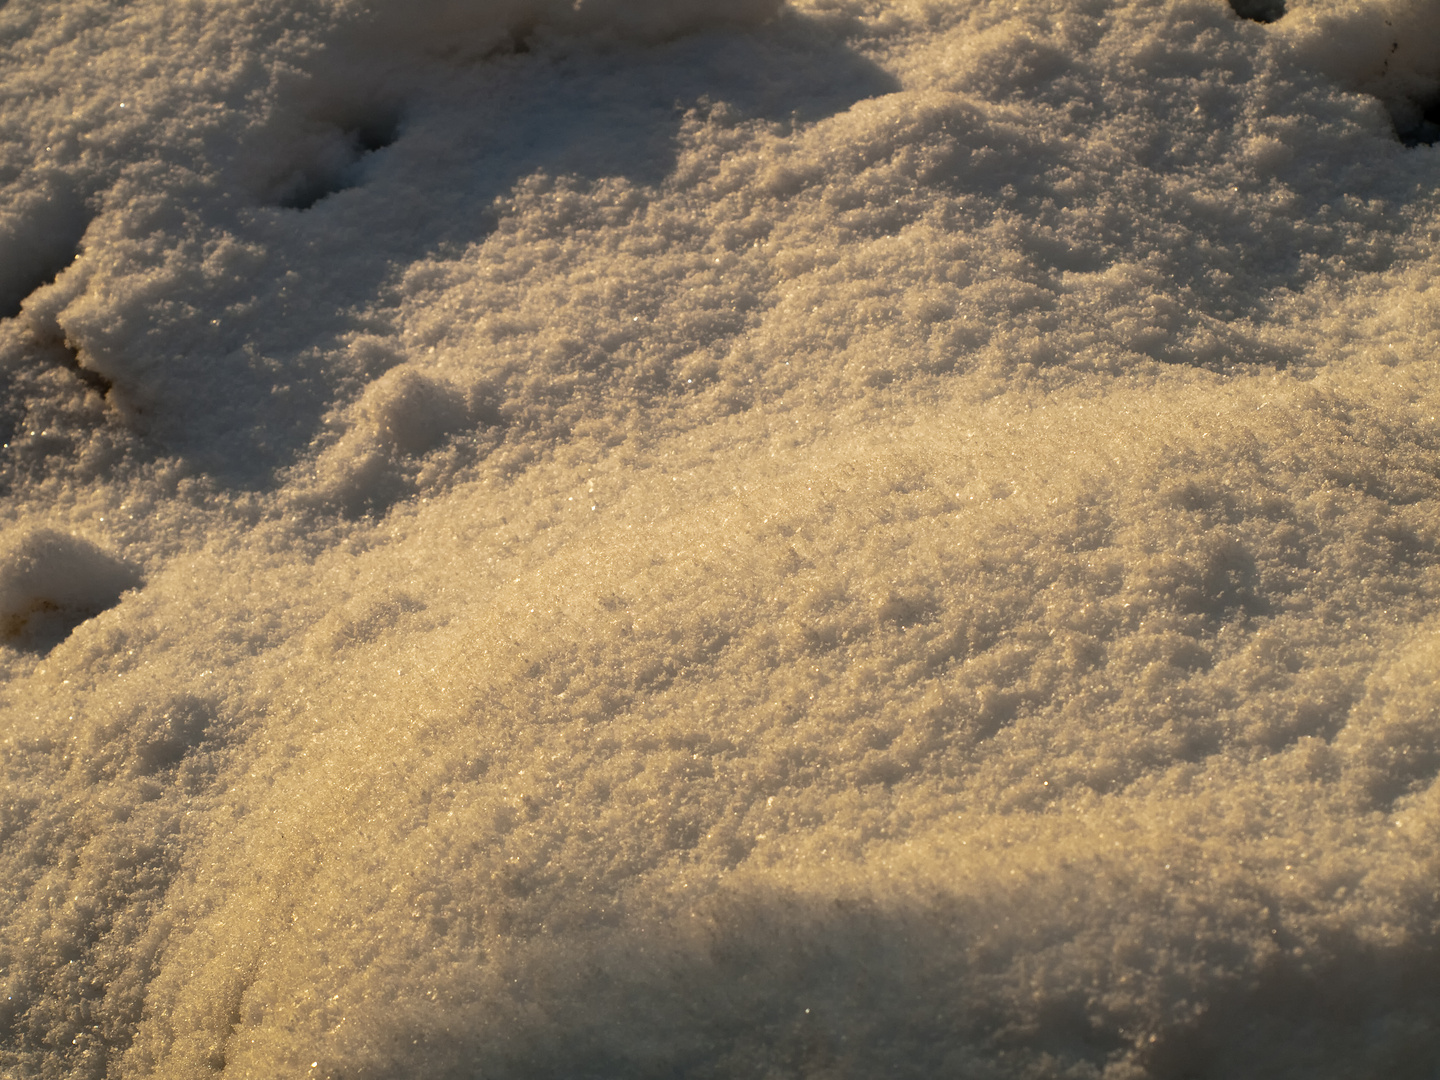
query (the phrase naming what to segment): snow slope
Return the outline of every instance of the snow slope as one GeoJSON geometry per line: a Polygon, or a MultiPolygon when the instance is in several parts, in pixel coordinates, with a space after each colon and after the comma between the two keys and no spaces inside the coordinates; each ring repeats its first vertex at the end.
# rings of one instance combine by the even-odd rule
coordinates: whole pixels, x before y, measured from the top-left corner
{"type": "Polygon", "coordinates": [[[0,667],[0,1072],[17,1077],[1070,1077],[1432,1077],[1440,1051],[1440,381],[1440,207],[1440,9],[1426,0],[1292,0],[1273,22],[1239,17],[1225,0],[804,0],[800,2],[375,0],[9,0],[0,7],[0,667]]]}

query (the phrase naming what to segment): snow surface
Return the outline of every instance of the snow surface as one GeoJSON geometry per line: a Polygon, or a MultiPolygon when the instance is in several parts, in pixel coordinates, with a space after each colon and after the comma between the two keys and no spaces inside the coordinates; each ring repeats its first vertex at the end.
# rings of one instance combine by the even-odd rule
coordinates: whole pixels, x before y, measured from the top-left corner
{"type": "Polygon", "coordinates": [[[486,1077],[1433,1078],[1440,1055],[1440,284],[1440,7],[1431,0],[1288,0],[1284,6],[1207,0],[794,0],[9,0],[0,7],[0,668],[0,1073],[7,1077],[486,1077]]]}

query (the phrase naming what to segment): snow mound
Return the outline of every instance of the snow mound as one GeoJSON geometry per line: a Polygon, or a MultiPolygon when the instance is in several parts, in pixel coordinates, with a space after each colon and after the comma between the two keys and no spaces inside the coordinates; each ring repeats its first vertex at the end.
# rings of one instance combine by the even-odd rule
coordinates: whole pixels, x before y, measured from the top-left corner
{"type": "Polygon", "coordinates": [[[501,422],[483,386],[463,390],[445,381],[420,374],[410,365],[402,365],[373,380],[352,408],[343,435],[319,457],[297,500],[300,504],[330,508],[352,518],[368,512],[382,512],[399,500],[415,495],[421,477],[433,484],[445,466],[435,456],[455,435],[468,435],[467,446],[486,441],[486,431],[501,422]]]}
{"type": "Polygon", "coordinates": [[[21,1078],[764,1077],[1140,1080],[1433,1076],[1440,1048],[1440,473],[1440,211],[1430,150],[1403,148],[1377,95],[1424,95],[1436,16],[1424,4],[1289,0],[1284,18],[1259,26],[1219,0],[799,0],[762,26],[664,39],[678,29],[763,19],[770,6],[443,0],[2,0],[0,225],[58,239],[15,273],[19,318],[0,319],[0,612],[12,640],[0,659],[0,1076],[21,1078]]]}
{"type": "Polygon", "coordinates": [[[1294,6],[1294,17],[1286,19],[1281,28],[1303,61],[1349,89],[1377,97],[1388,111],[1398,137],[1409,146],[1434,143],[1440,136],[1440,7],[1426,0],[1378,0],[1340,5],[1312,1],[1294,6]]]}
{"type": "Polygon", "coordinates": [[[25,532],[0,555],[0,641],[24,649],[44,651],[65,638],[79,624],[116,604],[123,592],[140,584],[136,570],[85,539],[42,528],[25,532]]]}

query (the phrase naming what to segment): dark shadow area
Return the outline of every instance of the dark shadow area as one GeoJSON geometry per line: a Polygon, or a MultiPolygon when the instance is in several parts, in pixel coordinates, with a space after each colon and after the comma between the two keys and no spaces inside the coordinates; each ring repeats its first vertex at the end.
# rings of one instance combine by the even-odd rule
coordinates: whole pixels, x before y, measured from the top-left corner
{"type": "MultiPolygon", "coordinates": [[[[748,901],[727,913],[726,922],[688,940],[660,930],[613,936],[593,947],[528,955],[513,971],[520,994],[509,1000],[413,1017],[415,1025],[373,1031],[375,1058],[365,1063],[322,1059],[316,1075],[361,1080],[423,1075],[436,1080],[580,1080],[666,1080],[745,1077],[802,1078],[992,1076],[966,1069],[1007,1052],[1004,1007],[998,1000],[975,1013],[978,995],[964,986],[966,978],[985,979],[964,960],[964,948],[937,940],[935,924],[865,904],[776,898],[748,901]]],[[[1057,1026],[1046,1044],[1079,1059],[1102,1066],[1116,1040],[1113,1032],[1096,1030],[1076,1003],[1052,1002],[1049,1013],[1057,1026]]]]}
{"type": "Polygon", "coordinates": [[[1238,17],[1261,23],[1274,23],[1286,14],[1285,0],[1229,0],[1230,6],[1238,17]]]}
{"type": "Polygon", "coordinates": [[[1440,1060],[1440,949],[1434,939],[1417,941],[1404,948],[1379,949],[1349,937],[1332,943],[1320,960],[1287,951],[1248,988],[1216,996],[1193,1025],[1161,1033],[1137,1058],[1154,1080],[1229,1080],[1339,1076],[1409,1080],[1434,1080],[1440,1060]]]}
{"type": "Polygon", "coordinates": [[[277,195],[275,205],[285,209],[308,210],[324,198],[362,184],[369,156],[393,144],[399,135],[399,120],[394,116],[383,112],[352,127],[338,128],[329,148],[331,152],[326,158],[298,168],[277,195]]]}
{"type": "Polygon", "coordinates": [[[1408,101],[1398,104],[1386,103],[1392,119],[1397,137],[1405,147],[1431,146],[1440,140],[1440,96],[1422,101],[1408,101]]]}
{"type": "MultiPolygon", "coordinates": [[[[432,1080],[723,1080],[745,1076],[858,1080],[879,1076],[919,1080],[942,1076],[993,1079],[1117,1075],[1154,1080],[1255,1080],[1345,1076],[1429,1080],[1440,1057],[1440,968],[1433,940],[1389,950],[1338,941],[1320,964],[1286,953],[1264,971],[1253,970],[1242,946],[1210,958],[1217,966],[1184,990],[1198,1020],[1176,1021],[1161,1001],[1139,1002],[1124,1015],[1107,1012],[1094,987],[1144,970],[1112,969],[1099,942],[1089,991],[1075,977],[1046,982],[1040,975],[1053,962],[1031,932],[1004,943],[992,933],[970,936],[965,925],[977,912],[905,912],[849,901],[799,901],[776,897],[740,909],[702,940],[684,940],[650,932],[554,956],[534,955],[505,974],[515,996],[456,1007],[441,995],[433,1011],[417,1010],[398,1028],[379,1023],[370,1031],[367,1061],[321,1059],[316,1075],[361,1080],[423,1075],[432,1080]]],[[[1196,946],[1177,938],[1166,946],[1186,953],[1196,946]]],[[[1006,919],[996,907],[982,920],[1006,919]]]]}
{"type": "Polygon", "coordinates": [[[8,235],[0,234],[0,318],[13,318],[19,314],[24,299],[38,289],[52,282],[75,258],[91,218],[82,200],[68,193],[56,192],[40,206],[28,209],[22,219],[8,235]]]}

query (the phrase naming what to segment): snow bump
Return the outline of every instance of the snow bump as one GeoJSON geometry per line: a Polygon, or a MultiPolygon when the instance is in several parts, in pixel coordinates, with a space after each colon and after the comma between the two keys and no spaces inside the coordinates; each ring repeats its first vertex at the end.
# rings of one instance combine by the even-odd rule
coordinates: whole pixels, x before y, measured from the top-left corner
{"type": "Polygon", "coordinates": [[[136,569],[87,540],[43,527],[25,532],[0,554],[0,641],[20,649],[45,652],[66,638],[78,625],[118,603],[123,593],[141,583],[136,569]]]}

